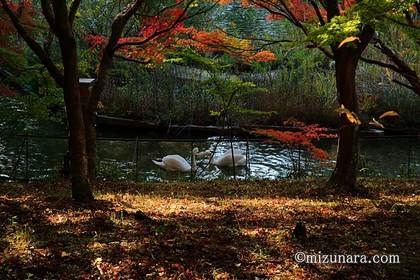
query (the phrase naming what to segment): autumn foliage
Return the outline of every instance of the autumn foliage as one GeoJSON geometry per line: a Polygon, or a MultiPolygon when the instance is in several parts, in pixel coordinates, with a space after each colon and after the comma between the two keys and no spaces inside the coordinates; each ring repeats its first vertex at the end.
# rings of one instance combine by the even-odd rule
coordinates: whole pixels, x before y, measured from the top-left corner
{"type": "MultiPolygon", "coordinates": [[[[184,22],[188,17],[183,9],[177,8],[173,8],[164,11],[162,14],[151,17],[144,17],[138,33],[132,36],[121,38],[118,42],[118,54],[130,59],[137,59],[146,63],[162,63],[167,52],[175,50],[180,47],[189,47],[205,53],[222,52],[234,57],[244,62],[265,62],[274,61],[276,58],[274,54],[268,51],[256,51],[250,40],[240,39],[229,35],[221,30],[209,31],[198,30],[193,27],[186,27],[184,22]]],[[[107,42],[107,37],[100,35],[92,34],[85,37],[86,40],[92,48],[102,48],[107,42]]]]}
{"type": "MultiPolygon", "coordinates": [[[[173,8],[164,11],[159,15],[148,17],[144,17],[137,33],[132,36],[120,38],[117,45],[118,54],[131,59],[140,59],[140,61],[149,62],[160,63],[164,60],[166,51],[173,49],[177,35],[185,33],[189,31],[189,29],[185,27],[183,22],[184,18],[183,14],[184,10],[180,8],[173,8]]],[[[92,34],[85,36],[85,39],[92,48],[100,48],[107,44],[107,37],[101,35],[92,34]]]]}
{"type": "MultiPolygon", "coordinates": [[[[17,33],[10,19],[3,9],[0,9],[0,48],[4,49],[9,53],[16,54],[20,55],[23,51],[23,47],[17,44],[16,40],[10,39],[17,33]]],[[[26,26],[28,32],[32,32],[34,25],[33,19],[34,13],[33,7],[31,1],[22,1],[18,3],[9,2],[10,7],[13,12],[18,16],[20,21],[26,26]]],[[[0,96],[14,96],[17,94],[7,86],[1,82],[0,78],[0,96]]],[[[0,55],[0,66],[5,65],[10,66],[9,57],[4,56],[0,55]]]]}
{"type": "MultiPolygon", "coordinates": [[[[18,3],[14,3],[10,1],[9,5],[11,10],[17,15],[19,19],[26,28],[27,26],[27,31],[31,32],[33,30],[34,26],[33,18],[35,13],[31,1],[21,1],[18,3]]],[[[15,44],[15,42],[9,39],[10,36],[16,34],[16,31],[10,19],[3,9],[0,9],[0,47],[13,47],[8,45],[12,43],[15,44]]],[[[13,50],[17,50],[14,47],[13,50]]]]}
{"type": "MultiPolygon", "coordinates": [[[[303,22],[309,21],[313,19],[317,16],[317,13],[314,6],[311,2],[315,3],[315,1],[297,0],[276,1],[266,0],[241,0],[242,7],[247,7],[252,6],[258,8],[266,9],[269,13],[267,16],[267,20],[281,20],[287,17],[292,21],[296,21],[303,22]]],[[[351,6],[357,3],[357,0],[343,0],[338,6],[342,14],[345,10],[351,6]]],[[[328,14],[322,4],[322,0],[320,4],[316,5],[320,15],[321,15],[325,21],[328,14]]],[[[225,5],[229,4],[235,1],[231,0],[222,0],[221,3],[225,5]]]]}
{"type": "Polygon", "coordinates": [[[290,119],[286,121],[285,120],[284,125],[291,126],[298,129],[298,131],[282,131],[271,129],[257,129],[253,130],[253,133],[260,135],[266,136],[272,139],[271,141],[280,142],[284,144],[290,148],[304,148],[310,152],[314,158],[323,160],[328,159],[328,153],[325,151],[315,146],[313,143],[314,140],[318,140],[321,138],[335,138],[338,136],[335,134],[328,133],[328,129],[321,127],[317,124],[307,125],[305,123],[298,121],[294,119],[290,119]]]}

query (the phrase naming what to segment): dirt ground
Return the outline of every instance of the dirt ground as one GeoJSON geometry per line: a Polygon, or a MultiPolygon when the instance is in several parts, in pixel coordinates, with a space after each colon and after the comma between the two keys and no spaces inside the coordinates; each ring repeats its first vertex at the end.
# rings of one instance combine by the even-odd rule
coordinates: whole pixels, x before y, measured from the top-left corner
{"type": "Polygon", "coordinates": [[[231,181],[160,183],[98,183],[95,187],[96,202],[85,206],[70,200],[70,187],[63,182],[26,184],[12,183],[0,183],[0,241],[0,279],[420,279],[420,180],[362,180],[365,192],[358,195],[346,195],[324,188],[324,181],[267,181],[235,182],[231,181]],[[337,254],[356,255],[399,255],[399,264],[352,263],[298,263],[294,257],[297,252],[321,255],[337,254]],[[302,222],[306,230],[306,237],[296,238],[292,232],[297,222],[302,222]]]}

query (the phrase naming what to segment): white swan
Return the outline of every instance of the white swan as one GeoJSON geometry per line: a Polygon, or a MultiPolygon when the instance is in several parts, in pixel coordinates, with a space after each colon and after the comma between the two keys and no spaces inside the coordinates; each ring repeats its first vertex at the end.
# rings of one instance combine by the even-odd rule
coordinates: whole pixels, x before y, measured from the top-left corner
{"type": "Polygon", "coordinates": [[[198,153],[198,148],[194,148],[192,151],[192,162],[191,166],[182,156],[176,154],[174,155],[168,155],[164,157],[159,161],[152,160],[153,163],[162,168],[169,171],[173,171],[188,172],[195,171],[197,170],[196,159],[196,155],[202,155],[198,153]]]}
{"type": "Polygon", "coordinates": [[[233,149],[233,158],[232,155],[232,151],[231,149],[227,151],[222,155],[218,157],[211,157],[212,152],[210,151],[206,151],[201,153],[201,154],[205,154],[211,158],[210,164],[216,165],[220,167],[233,167],[233,165],[238,166],[242,166],[246,165],[246,156],[242,154],[242,151],[233,149]]]}

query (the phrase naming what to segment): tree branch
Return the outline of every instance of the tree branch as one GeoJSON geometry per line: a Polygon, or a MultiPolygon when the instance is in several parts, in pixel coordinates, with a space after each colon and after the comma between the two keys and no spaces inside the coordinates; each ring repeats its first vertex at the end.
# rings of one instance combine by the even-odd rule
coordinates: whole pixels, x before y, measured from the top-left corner
{"type": "Polygon", "coordinates": [[[399,81],[400,80],[394,79],[392,81],[402,86],[415,92],[415,89],[412,87],[404,83],[399,81]]]}
{"type": "Polygon", "coordinates": [[[51,4],[50,0],[41,0],[41,4],[42,12],[50,27],[54,32],[55,33],[57,33],[55,18],[55,17],[51,8],[51,4]]]}
{"type": "Polygon", "coordinates": [[[115,57],[126,61],[133,62],[144,65],[146,65],[150,63],[150,59],[145,61],[142,61],[137,59],[131,58],[116,54],[115,57]]]}
{"type": "Polygon", "coordinates": [[[321,26],[326,24],[325,23],[325,22],[323,18],[319,8],[317,4],[314,0],[310,0],[310,2],[313,7],[315,11],[319,21],[321,25],[321,26]]]}
{"type": "Polygon", "coordinates": [[[386,63],[381,61],[370,59],[364,57],[360,57],[361,61],[365,62],[369,64],[372,64],[380,66],[386,68],[390,69],[398,73],[400,73],[400,69],[394,65],[386,63]]]}
{"type": "Polygon", "coordinates": [[[163,34],[171,30],[179,23],[188,18],[185,17],[185,16],[189,8],[195,0],[189,0],[186,6],[183,10],[181,14],[166,28],[160,30],[156,30],[149,36],[140,41],[134,42],[127,42],[116,44],[114,50],[115,51],[125,46],[136,46],[145,44],[150,41],[162,34],[163,34]]]}
{"type": "MultiPolygon", "coordinates": [[[[412,90],[416,94],[420,97],[420,79],[416,71],[409,66],[398,54],[386,45],[383,41],[378,38],[374,38],[375,43],[377,44],[376,47],[387,57],[395,64],[390,64],[374,60],[367,59],[365,58],[361,58],[362,61],[369,63],[374,64],[393,70],[401,75],[409,82],[411,86],[405,87],[412,90]]],[[[401,85],[401,82],[397,83],[401,85]]]]}
{"type": "Polygon", "coordinates": [[[32,38],[28,32],[23,26],[20,21],[13,12],[10,8],[6,1],[7,0],[0,0],[3,9],[9,17],[18,33],[25,41],[33,52],[34,52],[43,64],[47,69],[53,78],[59,86],[63,87],[64,83],[64,78],[61,72],[56,66],[48,55],[38,43],[32,38]]]}
{"type": "Polygon", "coordinates": [[[135,1],[127,5],[125,9],[116,16],[113,21],[111,28],[111,34],[105,47],[98,67],[97,76],[96,80],[91,92],[88,104],[88,109],[91,113],[95,112],[100,95],[103,90],[109,69],[112,65],[112,61],[115,54],[117,44],[126,25],[129,20],[135,13],[145,2],[144,0],[135,0],[135,1]]]}
{"type": "Polygon", "coordinates": [[[379,46],[380,51],[385,55],[399,68],[403,75],[405,72],[404,76],[408,76],[412,78],[417,79],[418,84],[419,82],[419,78],[416,72],[393,50],[386,45],[383,41],[378,38],[375,38],[375,41],[379,46]]]}
{"type": "Polygon", "coordinates": [[[59,38],[64,39],[64,38],[68,39],[73,37],[73,32],[71,24],[70,26],[68,10],[66,3],[66,1],[56,0],[52,0],[52,5],[55,17],[55,24],[54,28],[56,28],[56,36],[59,38]]]}
{"type": "Polygon", "coordinates": [[[69,12],[69,21],[72,26],[73,26],[74,21],[76,16],[77,11],[80,5],[81,0],[73,0],[73,2],[71,4],[69,12]]]}

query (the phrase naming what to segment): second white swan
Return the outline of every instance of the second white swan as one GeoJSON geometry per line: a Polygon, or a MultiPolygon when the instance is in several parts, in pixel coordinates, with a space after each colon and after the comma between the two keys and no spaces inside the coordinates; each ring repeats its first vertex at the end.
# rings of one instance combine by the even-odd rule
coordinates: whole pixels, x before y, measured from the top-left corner
{"type": "Polygon", "coordinates": [[[246,165],[246,156],[242,154],[242,151],[234,149],[233,152],[233,158],[232,155],[232,150],[230,149],[220,156],[216,157],[215,156],[211,157],[212,156],[212,152],[210,151],[206,151],[201,154],[205,154],[211,158],[210,163],[214,165],[216,165],[220,167],[229,167],[238,166],[242,166],[246,165]]]}

